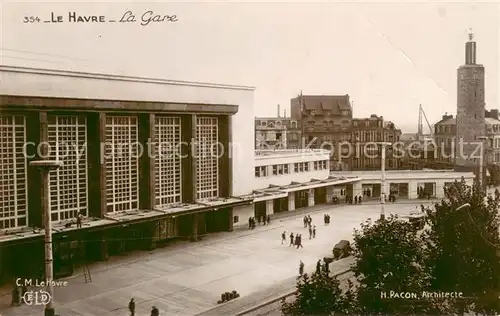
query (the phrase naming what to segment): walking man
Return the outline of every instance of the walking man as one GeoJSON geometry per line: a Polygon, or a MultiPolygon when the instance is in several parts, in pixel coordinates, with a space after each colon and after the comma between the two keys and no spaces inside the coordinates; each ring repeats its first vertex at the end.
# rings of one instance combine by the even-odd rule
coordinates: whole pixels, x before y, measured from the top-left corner
{"type": "Polygon", "coordinates": [[[294,244],[294,236],[293,232],[292,232],[289,237],[290,237],[290,246],[293,246],[294,244]]]}
{"type": "Polygon", "coordinates": [[[316,269],[316,273],[320,273],[321,269],[321,260],[320,258],[317,262],[316,269]]]}
{"type": "Polygon", "coordinates": [[[308,217],[306,216],[304,216],[303,223],[304,223],[304,227],[307,227],[308,223],[308,217]]]}
{"type": "Polygon", "coordinates": [[[281,235],[281,244],[287,243],[286,242],[286,231],[284,231],[281,235]]]}
{"type": "Polygon", "coordinates": [[[134,298],[131,298],[131,299],[128,306],[129,311],[131,316],[135,316],[135,303],[134,298]]]}
{"type": "Polygon", "coordinates": [[[304,264],[301,260],[299,266],[299,276],[302,276],[304,272],[304,264]]]}
{"type": "Polygon", "coordinates": [[[312,238],[315,238],[316,234],[316,227],[315,224],[312,230],[312,238]]]}
{"type": "Polygon", "coordinates": [[[309,226],[309,239],[313,238],[312,237],[312,233],[313,234],[311,226],[309,226]]]}

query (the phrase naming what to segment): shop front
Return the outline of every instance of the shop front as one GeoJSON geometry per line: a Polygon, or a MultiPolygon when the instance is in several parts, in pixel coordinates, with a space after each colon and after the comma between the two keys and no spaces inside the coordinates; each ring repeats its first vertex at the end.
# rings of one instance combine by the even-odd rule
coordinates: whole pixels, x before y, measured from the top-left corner
{"type": "Polygon", "coordinates": [[[273,200],[273,205],[274,213],[278,213],[288,211],[288,207],[289,203],[288,202],[288,197],[284,197],[282,198],[278,198],[273,200]]]}
{"type": "Polygon", "coordinates": [[[295,207],[296,209],[303,208],[308,206],[309,190],[301,190],[295,192],[295,207]]]}

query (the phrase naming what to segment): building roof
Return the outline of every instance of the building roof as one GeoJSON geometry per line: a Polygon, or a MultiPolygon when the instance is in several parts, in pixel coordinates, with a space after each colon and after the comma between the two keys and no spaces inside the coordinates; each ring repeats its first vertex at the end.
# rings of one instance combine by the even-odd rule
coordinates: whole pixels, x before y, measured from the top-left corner
{"type": "Polygon", "coordinates": [[[500,124],[500,120],[494,118],[486,117],[485,118],[485,123],[488,125],[498,125],[500,124]]]}
{"type": "Polygon", "coordinates": [[[436,126],[451,125],[456,125],[456,118],[452,117],[444,119],[443,119],[435,124],[436,126]]]}
{"type": "Polygon", "coordinates": [[[303,95],[302,98],[305,110],[330,111],[334,114],[340,114],[342,110],[347,110],[351,111],[351,107],[349,95],[303,95]]]}

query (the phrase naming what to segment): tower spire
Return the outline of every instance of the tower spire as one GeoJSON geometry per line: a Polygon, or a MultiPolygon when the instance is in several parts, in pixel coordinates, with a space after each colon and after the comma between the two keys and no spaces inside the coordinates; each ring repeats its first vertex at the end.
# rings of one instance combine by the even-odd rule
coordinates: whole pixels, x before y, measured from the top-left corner
{"type": "Polygon", "coordinates": [[[465,64],[468,65],[475,65],[476,63],[476,43],[474,40],[474,35],[471,28],[470,30],[469,28],[469,35],[468,33],[469,40],[470,41],[466,42],[465,49],[465,64]]]}

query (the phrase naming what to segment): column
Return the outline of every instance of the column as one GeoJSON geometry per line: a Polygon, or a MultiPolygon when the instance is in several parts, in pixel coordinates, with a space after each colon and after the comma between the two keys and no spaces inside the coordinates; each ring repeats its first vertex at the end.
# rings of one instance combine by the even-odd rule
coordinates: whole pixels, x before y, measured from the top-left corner
{"type": "Polygon", "coordinates": [[[361,181],[359,181],[354,183],[353,184],[353,195],[356,196],[362,196],[363,194],[361,181]]]}
{"type": "Polygon", "coordinates": [[[87,116],[87,146],[88,172],[88,191],[89,199],[88,203],[89,207],[87,215],[99,218],[103,218],[106,213],[106,187],[105,144],[106,113],[89,113],[87,116]]]}
{"type": "Polygon", "coordinates": [[[295,210],[295,192],[289,192],[288,195],[288,211],[292,211],[295,210]]]}
{"type": "Polygon", "coordinates": [[[181,163],[182,177],[182,203],[195,203],[196,199],[196,155],[192,155],[196,152],[196,115],[192,115],[185,115],[181,117],[181,138],[183,146],[181,148],[182,159],[181,163]]]}
{"type": "MultiPolygon", "coordinates": [[[[42,217],[41,204],[41,174],[37,168],[33,168],[28,165],[27,172],[27,184],[29,193],[27,197],[28,205],[28,221],[30,226],[38,227],[41,228],[43,220],[42,217]]],[[[41,141],[40,135],[41,130],[40,121],[42,118],[46,120],[46,113],[28,112],[26,115],[26,140],[35,144],[35,146],[27,146],[26,150],[27,152],[27,164],[32,160],[38,160],[42,159],[37,152],[37,148],[41,141]]]]}
{"type": "Polygon", "coordinates": [[[232,135],[232,116],[223,116],[218,118],[219,151],[223,151],[218,153],[220,158],[218,162],[219,166],[219,197],[230,197],[232,194],[232,149],[231,143],[232,135]]]}
{"type": "Polygon", "coordinates": [[[309,189],[308,192],[308,206],[311,207],[315,205],[315,190],[313,189],[309,189]]]}
{"type": "Polygon", "coordinates": [[[231,232],[233,231],[234,227],[234,208],[232,207],[227,209],[229,223],[228,226],[228,231],[231,232]]]}
{"type": "Polygon", "coordinates": [[[332,203],[334,195],[334,190],[333,186],[327,186],[326,189],[326,200],[327,204],[332,203]]]}
{"type": "MultiPolygon", "coordinates": [[[[39,112],[40,122],[39,126],[40,130],[40,155],[42,159],[49,159],[48,134],[48,119],[47,112],[39,112]]],[[[47,204],[47,200],[49,195],[48,193],[50,189],[50,177],[48,174],[46,179],[44,176],[45,172],[50,173],[50,169],[42,172],[41,171],[42,177],[40,184],[40,206],[42,206],[39,211],[43,220],[41,227],[45,229],[45,224],[46,222],[44,218],[46,215],[43,210],[43,205],[48,205],[48,214],[51,214],[50,200],[47,204]]],[[[53,226],[52,224],[49,226],[53,226]]]]}
{"type": "Polygon", "coordinates": [[[266,203],[266,213],[267,215],[271,215],[274,214],[274,200],[267,200],[266,203]]]}
{"type": "Polygon", "coordinates": [[[417,181],[415,180],[410,180],[408,183],[408,199],[416,199],[418,198],[417,189],[417,181]]]}
{"type": "Polygon", "coordinates": [[[140,209],[149,210],[153,210],[155,206],[155,157],[148,152],[151,151],[151,153],[158,154],[155,149],[155,115],[153,114],[142,113],[138,115],[138,138],[139,142],[142,146],[143,151],[141,156],[139,158],[139,205],[140,209]]]}
{"type": "Polygon", "coordinates": [[[436,180],[435,184],[436,186],[435,190],[436,195],[437,196],[435,197],[440,199],[445,197],[444,189],[445,181],[443,180],[436,180]]]}
{"type": "Polygon", "coordinates": [[[198,230],[199,218],[199,214],[193,214],[192,217],[192,232],[191,241],[198,241],[198,230]]]}

